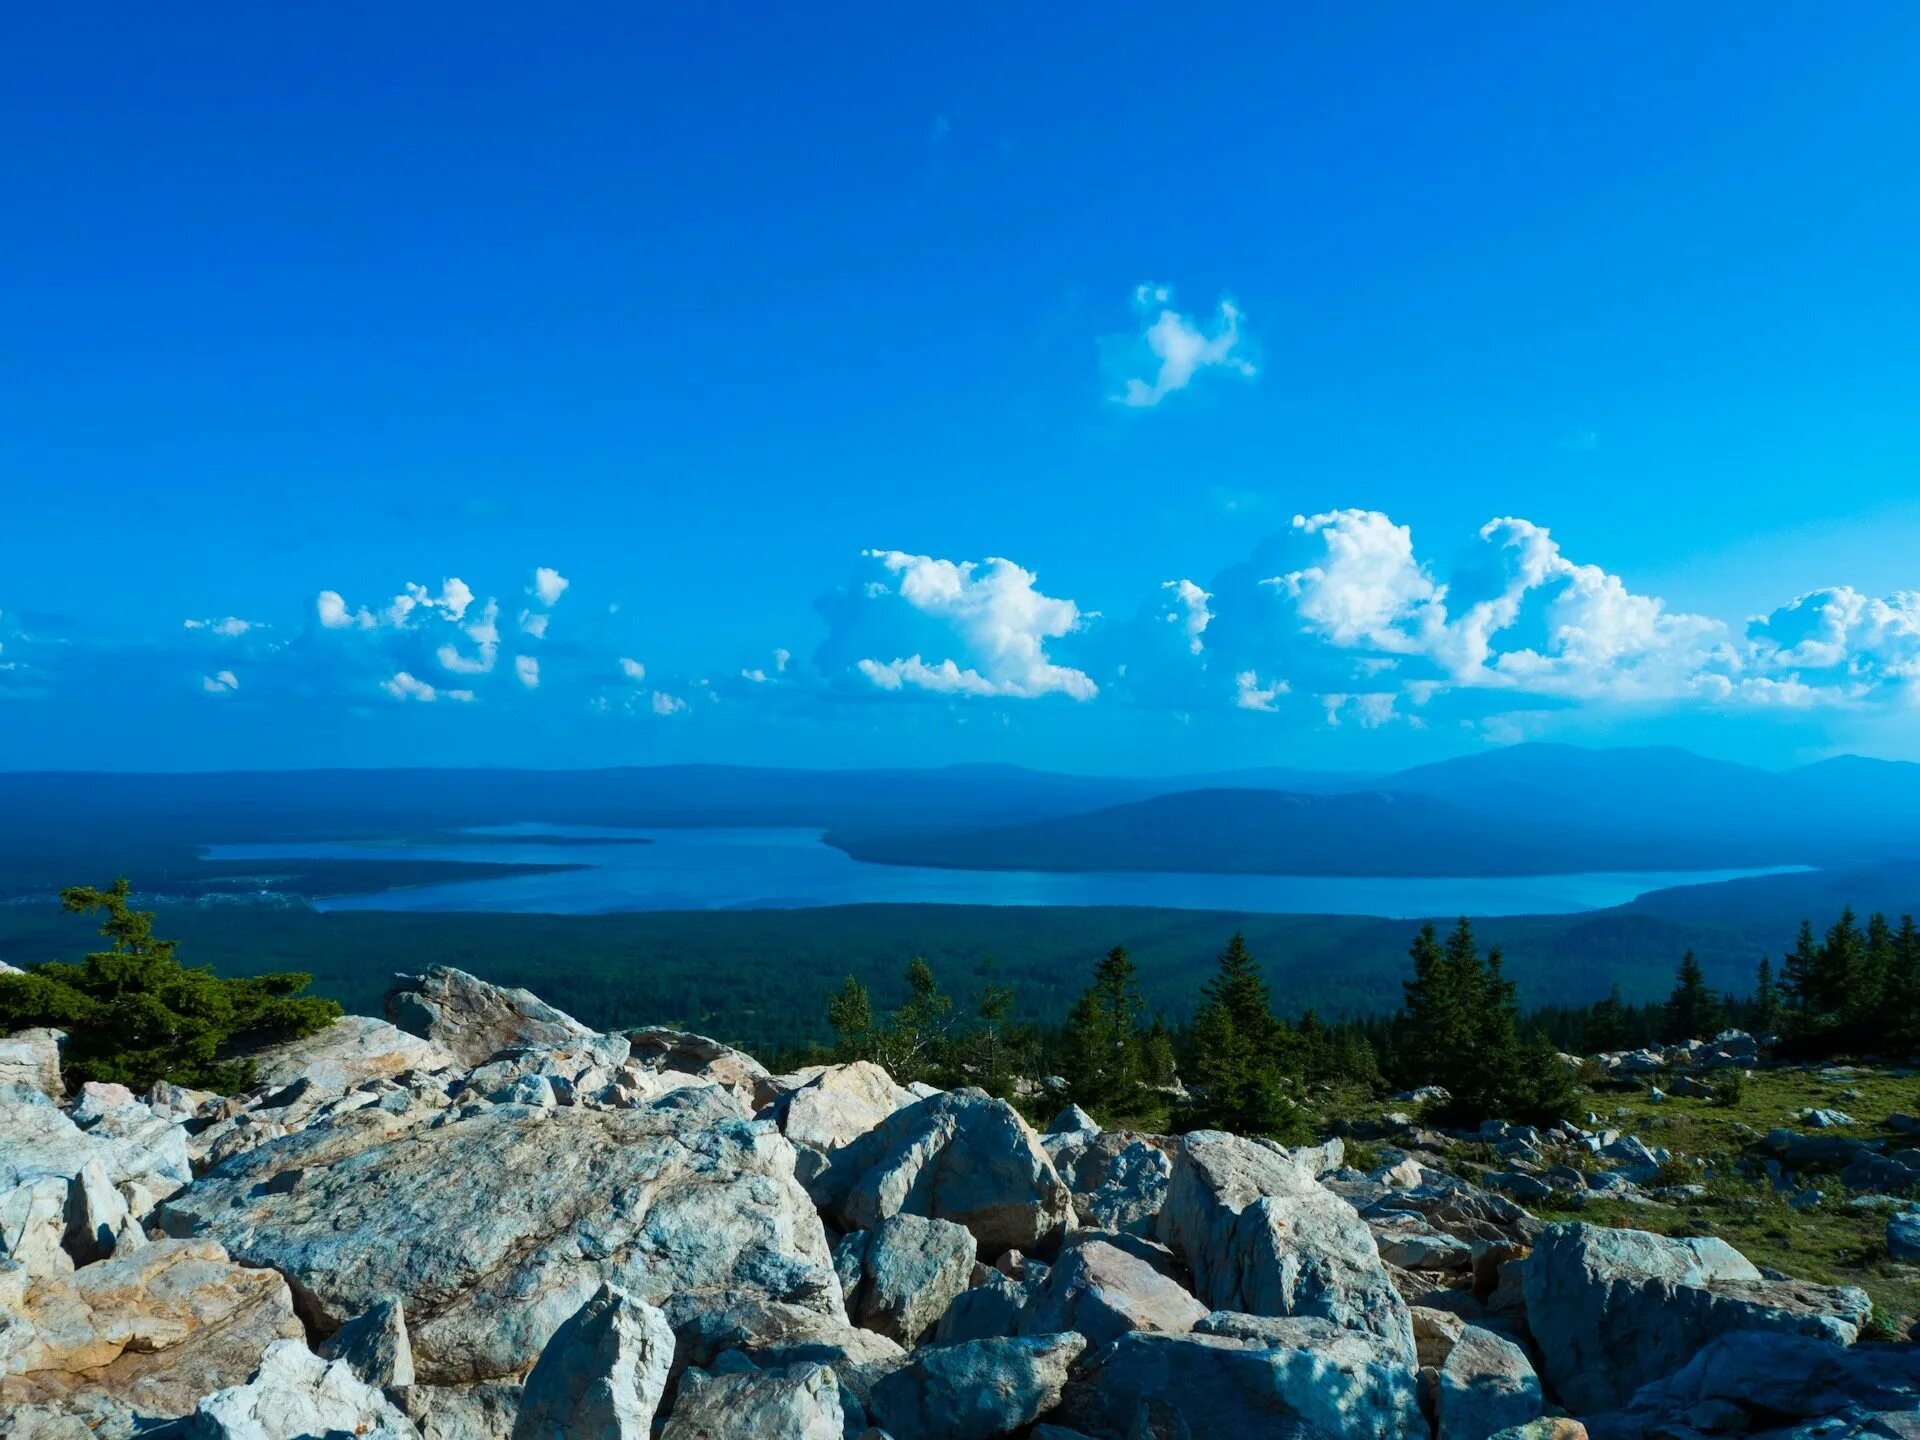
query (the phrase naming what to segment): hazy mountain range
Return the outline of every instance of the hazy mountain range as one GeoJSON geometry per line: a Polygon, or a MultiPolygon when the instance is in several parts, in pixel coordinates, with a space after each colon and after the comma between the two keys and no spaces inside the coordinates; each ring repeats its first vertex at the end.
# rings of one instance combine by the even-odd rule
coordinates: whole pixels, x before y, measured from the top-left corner
{"type": "Polygon", "coordinates": [[[1920,765],[1845,757],[1777,773],[1666,748],[1599,749],[1527,744],[1371,777],[1278,769],[1153,778],[1075,776],[999,766],[825,771],[702,765],[594,770],[430,769],[148,774],[29,772],[0,774],[0,813],[8,819],[0,866],[67,864],[65,857],[263,840],[412,837],[456,827],[523,822],[617,826],[805,826],[825,830],[829,842],[866,861],[996,869],[1155,870],[1403,876],[1794,866],[1836,868],[1920,855],[1920,765]]]}

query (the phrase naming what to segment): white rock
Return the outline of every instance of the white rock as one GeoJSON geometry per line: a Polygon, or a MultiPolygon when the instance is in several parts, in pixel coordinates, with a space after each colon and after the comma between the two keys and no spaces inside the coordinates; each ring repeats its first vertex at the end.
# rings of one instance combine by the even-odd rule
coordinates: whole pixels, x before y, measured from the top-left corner
{"type": "Polygon", "coordinates": [[[379,1392],[358,1378],[344,1361],[327,1362],[310,1351],[301,1340],[287,1339],[269,1346],[256,1375],[246,1384],[215,1392],[200,1403],[188,1428],[195,1440],[305,1440],[309,1437],[343,1435],[362,1440],[419,1440],[417,1428],[379,1392]]]}
{"type": "Polygon", "coordinates": [[[526,1382],[512,1440],[646,1440],[674,1358],[675,1338],[663,1312],[614,1287],[605,1285],[551,1337],[526,1382]]]}

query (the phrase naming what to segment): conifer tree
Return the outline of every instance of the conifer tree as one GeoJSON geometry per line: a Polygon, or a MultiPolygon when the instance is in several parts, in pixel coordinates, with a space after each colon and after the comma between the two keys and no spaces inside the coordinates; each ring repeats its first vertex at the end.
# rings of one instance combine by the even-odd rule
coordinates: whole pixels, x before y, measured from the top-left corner
{"type": "Polygon", "coordinates": [[[1194,1085],[1199,1094],[1194,1117],[1199,1126],[1298,1142],[1308,1138],[1303,1113],[1285,1098],[1273,1050],[1276,1027],[1267,985],[1238,931],[1218,958],[1217,972],[1204,988],[1203,1001],[1194,1019],[1194,1085]]]}
{"type": "Polygon", "coordinates": [[[1619,986],[1615,982],[1606,998],[1596,1003],[1589,1017],[1583,1042],[1587,1051],[1594,1054],[1612,1052],[1624,1048],[1626,1044],[1625,1013],[1619,986]]]}
{"type": "Polygon", "coordinates": [[[845,977],[839,991],[829,998],[827,1016],[829,1025],[836,1035],[835,1053],[842,1062],[871,1059],[873,1051],[873,1014],[868,989],[854,976],[850,974],[845,977]]]}
{"type": "Polygon", "coordinates": [[[1666,1006],[1664,1032],[1669,1043],[1683,1043],[1688,1040],[1709,1038],[1723,1027],[1723,1013],[1717,994],[1707,985],[1704,973],[1692,950],[1687,949],[1676,972],[1676,982],[1666,1006]]]}
{"type": "Polygon", "coordinates": [[[1752,1022],[1756,1036],[1765,1036],[1777,1030],[1780,1022],[1780,1000],[1769,957],[1763,955],[1758,965],[1752,1007],[1752,1022]]]}
{"type": "Polygon", "coordinates": [[[304,1036],[325,1028],[341,1013],[337,1003],[301,993],[313,977],[291,972],[231,978],[217,976],[208,968],[184,967],[176,957],[177,941],[155,937],[153,912],[133,909],[131,884],[123,876],[108,888],[72,887],[61,892],[62,907],[73,914],[103,916],[98,931],[109,943],[76,963],[46,962],[16,974],[0,974],[0,1033],[45,1025],[65,1031],[61,1062],[69,1084],[98,1080],[144,1089],[159,1081],[230,1092],[248,1087],[253,1073],[250,1062],[226,1058],[231,1050],[278,1037],[304,1036]]]}
{"type": "Polygon", "coordinates": [[[1125,1113],[1135,1105],[1144,1065],[1139,1019],[1145,1005],[1136,984],[1136,968],[1124,946],[1116,946],[1097,963],[1093,980],[1070,1011],[1066,1026],[1066,1074],[1074,1102],[1096,1109],[1113,1108],[1125,1113]]]}

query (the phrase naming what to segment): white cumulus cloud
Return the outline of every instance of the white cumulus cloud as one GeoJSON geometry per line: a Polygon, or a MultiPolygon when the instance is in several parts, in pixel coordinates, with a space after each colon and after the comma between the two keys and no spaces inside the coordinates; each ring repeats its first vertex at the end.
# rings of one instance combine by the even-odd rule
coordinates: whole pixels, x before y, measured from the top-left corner
{"type": "Polygon", "coordinates": [[[1047,654],[1047,641],[1071,634],[1083,621],[1074,601],[1043,595],[1036,587],[1037,576],[1009,560],[991,557],[983,563],[952,561],[902,552],[874,550],[865,553],[897,578],[890,591],[912,611],[936,621],[957,649],[954,655],[927,660],[921,651],[884,659],[874,655],[859,659],[858,670],[882,689],[897,690],[907,686],[943,693],[1029,698],[1058,693],[1081,701],[1093,699],[1098,687],[1084,671],[1055,663],[1047,654]]]}
{"type": "Polygon", "coordinates": [[[229,669],[222,669],[211,675],[201,677],[201,687],[205,693],[217,695],[235,692],[241,687],[233,671],[229,669]]]}
{"type": "Polygon", "coordinates": [[[1257,368],[1242,354],[1241,314],[1231,301],[1222,300],[1214,316],[1201,321],[1173,309],[1173,294],[1167,287],[1143,285],[1136,289],[1134,303],[1146,324],[1135,348],[1156,365],[1151,378],[1129,377],[1113,399],[1131,408],[1152,408],[1169,395],[1187,388],[1199,372],[1215,367],[1251,379],[1257,368]]]}

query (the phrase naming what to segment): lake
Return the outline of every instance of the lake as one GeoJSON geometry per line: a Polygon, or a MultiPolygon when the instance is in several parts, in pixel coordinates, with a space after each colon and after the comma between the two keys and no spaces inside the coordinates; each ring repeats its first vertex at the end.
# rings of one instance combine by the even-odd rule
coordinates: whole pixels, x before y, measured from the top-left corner
{"type": "Polygon", "coordinates": [[[873,903],[1047,906],[1131,906],[1299,914],[1354,914],[1396,918],[1570,913],[1617,906],[1651,890],[1722,881],[1786,870],[1628,872],[1516,877],[1319,877],[1141,872],[1071,873],[955,870],[881,865],[858,861],[823,843],[819,830],[788,828],[614,830],[573,826],[509,826],[476,831],[486,844],[375,841],[209,846],[211,858],[223,860],[384,857],[581,866],[574,870],[415,886],[315,901],[318,909],[596,914],[627,911],[806,908],[873,903]]]}

